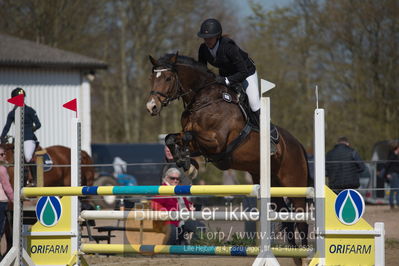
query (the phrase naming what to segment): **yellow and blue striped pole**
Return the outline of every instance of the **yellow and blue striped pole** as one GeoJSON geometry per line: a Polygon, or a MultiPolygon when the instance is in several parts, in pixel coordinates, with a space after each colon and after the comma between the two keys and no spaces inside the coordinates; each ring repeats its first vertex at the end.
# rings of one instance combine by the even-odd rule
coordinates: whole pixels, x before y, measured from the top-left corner
{"type": "Polygon", "coordinates": [[[80,187],[47,187],[43,188],[35,187],[27,187],[22,189],[22,194],[25,198],[41,196],[74,196],[97,195],[223,195],[221,196],[230,195],[236,195],[257,196],[258,185],[202,185],[185,186],[180,186],[94,186],[90,187],[86,186],[80,187]]]}
{"type": "MultiPolygon", "coordinates": [[[[222,196],[238,195],[253,196],[258,196],[259,190],[259,185],[191,185],[185,186],[180,186],[100,186],[60,187],[26,187],[22,189],[22,194],[24,198],[43,196],[75,196],[98,195],[178,195],[182,196],[197,195],[222,196]]],[[[271,196],[276,197],[286,196],[287,197],[313,197],[313,189],[306,187],[299,187],[285,188],[275,187],[271,189],[271,196]]]]}

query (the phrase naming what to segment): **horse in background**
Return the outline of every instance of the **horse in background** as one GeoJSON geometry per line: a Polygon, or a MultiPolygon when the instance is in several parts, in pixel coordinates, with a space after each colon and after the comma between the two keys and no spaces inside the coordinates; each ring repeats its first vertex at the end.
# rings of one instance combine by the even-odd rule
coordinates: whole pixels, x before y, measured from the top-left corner
{"type": "MultiPolygon", "coordinates": [[[[181,118],[182,132],[168,135],[165,139],[166,145],[170,148],[175,160],[184,160],[195,154],[203,156],[221,170],[232,169],[250,172],[254,184],[260,184],[260,132],[249,128],[247,121],[238,104],[238,95],[232,90],[215,82],[215,74],[194,59],[185,56],[181,56],[177,54],[167,54],[157,60],[150,56],[150,60],[153,66],[151,77],[151,89],[146,105],[148,112],[153,116],[158,115],[170,102],[182,98],[184,109],[181,118]]],[[[301,143],[285,129],[277,126],[280,137],[276,152],[271,158],[271,171],[272,179],[270,184],[274,187],[305,187],[310,186],[311,181],[309,176],[307,159],[305,150],[301,143]]],[[[289,198],[295,210],[306,210],[305,198],[289,198]]],[[[307,245],[308,224],[302,222],[296,224],[301,234],[306,236],[302,241],[302,245],[307,245]]],[[[277,207],[277,211],[288,207],[283,198],[271,198],[277,207]]],[[[286,223],[282,225],[289,231],[295,231],[294,223],[286,223]]],[[[295,239],[291,239],[290,244],[295,246],[295,239]]]]}
{"type": "MultiPolygon", "coordinates": [[[[65,167],[71,165],[70,155],[72,151],[67,147],[58,145],[56,146],[50,146],[45,149],[51,158],[54,165],[61,165],[62,167],[53,166],[49,171],[43,173],[43,183],[45,187],[56,186],[71,186],[71,167],[65,167]]],[[[93,166],[93,162],[90,156],[87,152],[82,150],[81,153],[81,186],[92,186],[94,181],[95,174],[95,170],[93,166]]],[[[7,252],[12,248],[12,230],[10,222],[11,216],[6,220],[5,229],[5,237],[7,241],[7,252]]],[[[14,164],[14,144],[1,144],[5,151],[8,164],[14,164]]],[[[6,167],[10,178],[10,182],[14,190],[14,167],[6,167]]],[[[12,210],[11,203],[8,210],[12,210]]]]}
{"type": "MultiPolygon", "coordinates": [[[[50,146],[44,149],[50,157],[52,161],[54,166],[48,171],[44,171],[43,176],[43,185],[47,187],[48,186],[71,186],[71,167],[66,167],[71,165],[71,161],[70,156],[71,152],[70,148],[59,145],[54,146],[50,146]],[[57,167],[58,164],[61,167],[57,167]]],[[[90,156],[87,152],[82,150],[81,153],[81,184],[84,186],[92,186],[94,181],[95,174],[95,170],[93,166],[93,162],[90,156]]],[[[5,150],[6,154],[6,159],[9,164],[14,164],[14,144],[2,144],[5,150]]],[[[14,181],[14,167],[8,167],[8,171],[12,185],[14,181]]],[[[34,159],[36,156],[34,154],[34,159]]]]}

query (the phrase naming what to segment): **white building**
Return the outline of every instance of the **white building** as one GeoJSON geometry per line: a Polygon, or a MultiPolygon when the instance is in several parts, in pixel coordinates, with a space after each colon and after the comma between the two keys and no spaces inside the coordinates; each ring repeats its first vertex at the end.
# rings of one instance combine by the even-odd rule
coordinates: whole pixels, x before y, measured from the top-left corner
{"type": "MultiPolygon", "coordinates": [[[[2,130],[6,122],[8,112],[14,107],[7,102],[13,89],[17,87],[23,88],[27,95],[25,103],[36,110],[42,126],[36,133],[42,147],[58,145],[70,146],[69,134],[70,130],[70,118],[75,116],[75,113],[62,107],[64,103],[76,98],[78,102],[78,115],[82,123],[82,149],[90,152],[91,135],[90,94],[90,84],[89,79],[93,76],[95,69],[106,69],[107,65],[101,61],[77,54],[9,36],[0,34],[0,130],[2,130]]],[[[12,127],[7,135],[14,135],[14,127],[12,127]]]]}

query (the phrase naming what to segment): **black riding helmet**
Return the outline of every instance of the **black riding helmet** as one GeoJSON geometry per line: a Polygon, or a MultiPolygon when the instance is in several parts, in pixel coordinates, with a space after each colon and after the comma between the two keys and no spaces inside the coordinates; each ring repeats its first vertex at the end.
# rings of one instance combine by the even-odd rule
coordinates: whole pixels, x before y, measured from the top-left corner
{"type": "Polygon", "coordinates": [[[25,98],[26,96],[26,95],[25,91],[21,88],[17,87],[19,88],[15,88],[11,93],[11,97],[14,97],[19,95],[22,94],[23,94],[25,98]]]}
{"type": "Polygon", "coordinates": [[[216,37],[222,34],[222,27],[219,21],[215,19],[211,18],[204,21],[201,25],[200,31],[197,34],[198,37],[203,38],[211,38],[216,37]]]}

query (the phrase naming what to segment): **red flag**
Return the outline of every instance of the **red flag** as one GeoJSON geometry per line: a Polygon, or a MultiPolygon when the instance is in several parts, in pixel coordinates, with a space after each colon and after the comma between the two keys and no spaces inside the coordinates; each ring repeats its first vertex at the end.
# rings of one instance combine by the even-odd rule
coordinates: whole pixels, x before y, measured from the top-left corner
{"type": "Polygon", "coordinates": [[[76,98],[64,104],[63,107],[70,110],[77,112],[77,100],[76,98]]]}
{"type": "Polygon", "coordinates": [[[18,95],[7,100],[10,103],[21,107],[24,106],[24,94],[19,94],[21,95],[18,95]]]}

